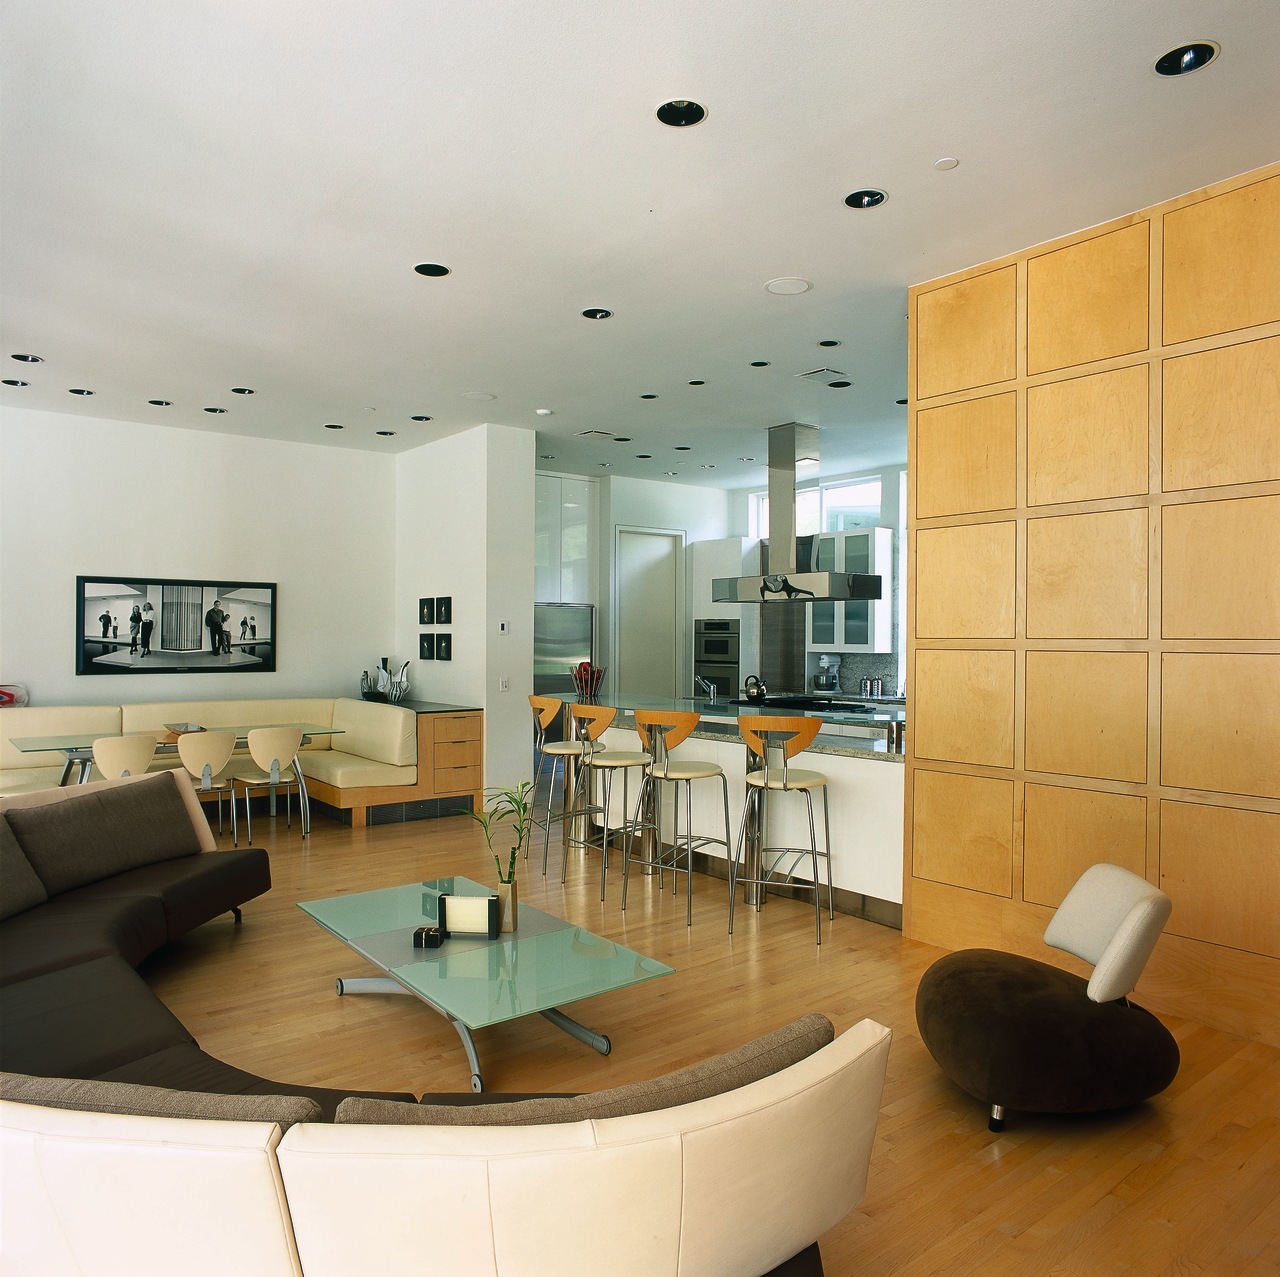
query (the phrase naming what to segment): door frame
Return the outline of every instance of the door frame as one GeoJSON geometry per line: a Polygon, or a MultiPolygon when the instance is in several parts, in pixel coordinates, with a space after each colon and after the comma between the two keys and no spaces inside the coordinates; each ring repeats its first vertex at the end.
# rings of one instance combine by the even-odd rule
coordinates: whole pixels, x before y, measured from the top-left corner
{"type": "Polygon", "coordinates": [[[676,668],[677,696],[681,695],[681,689],[690,690],[691,637],[686,641],[688,603],[686,573],[687,532],[682,529],[635,525],[614,524],[610,579],[610,667],[616,671],[613,687],[619,686],[620,671],[619,660],[620,613],[619,588],[620,545],[623,534],[659,535],[674,539],[677,543],[676,574],[677,606],[675,620],[677,661],[676,668]]]}

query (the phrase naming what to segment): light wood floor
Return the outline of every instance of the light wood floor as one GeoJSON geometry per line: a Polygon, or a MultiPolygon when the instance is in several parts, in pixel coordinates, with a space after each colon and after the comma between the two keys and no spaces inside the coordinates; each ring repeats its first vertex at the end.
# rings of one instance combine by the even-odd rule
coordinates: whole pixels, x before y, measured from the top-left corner
{"type": "MultiPolygon", "coordinates": [[[[724,882],[696,875],[693,928],[684,927],[684,897],[658,893],[655,881],[633,877],[628,911],[620,912],[620,871],[611,869],[607,902],[599,904],[597,864],[571,857],[568,886],[561,888],[553,843],[553,875],[544,881],[531,857],[520,884],[524,899],[676,967],[675,975],[574,1005],[572,1015],[612,1038],[613,1053],[603,1058],[536,1017],[476,1034],[489,1090],[589,1090],[647,1077],[721,1052],[812,1009],[824,1012],[840,1030],[867,1015],[893,1028],[894,1040],[867,1196],[861,1208],[821,1241],[828,1274],[997,1275],[1280,1274],[1280,1052],[1194,1023],[1166,1020],[1182,1047],[1182,1070],[1170,1090],[1150,1104],[1119,1115],[1070,1120],[1014,1115],[1000,1137],[987,1132],[984,1110],[943,1078],[916,1034],[913,1007],[918,978],[940,952],[871,923],[838,915],[816,947],[810,906],[774,898],[761,915],[740,908],[729,938],[724,882]]],[[[142,972],[205,1049],[235,1065],[272,1077],[320,1084],[411,1091],[465,1089],[468,1073],[461,1045],[451,1026],[414,999],[386,996],[336,997],[334,976],[370,974],[358,958],[294,907],[297,901],[457,873],[493,882],[479,828],[461,817],[352,831],[318,818],[309,846],[280,820],[255,821],[256,842],[271,851],[274,888],[245,908],[242,928],[218,919],[149,961],[142,972]]],[[[772,1208],[786,1209],[786,1186],[772,1208]]]]}

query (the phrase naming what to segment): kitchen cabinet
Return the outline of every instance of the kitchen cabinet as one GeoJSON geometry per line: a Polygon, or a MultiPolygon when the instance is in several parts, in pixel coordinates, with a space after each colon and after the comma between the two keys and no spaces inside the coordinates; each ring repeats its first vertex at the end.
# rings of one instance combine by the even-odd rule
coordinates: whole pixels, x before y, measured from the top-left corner
{"type": "Polygon", "coordinates": [[[815,569],[821,571],[880,574],[883,582],[882,599],[870,601],[815,602],[809,605],[806,632],[806,649],[815,652],[879,653],[892,651],[893,565],[893,529],[876,527],[837,533],[820,534],[815,541],[815,569]]]}
{"type": "Polygon", "coordinates": [[[538,474],[535,478],[535,526],[534,530],[535,600],[539,602],[594,603],[596,590],[595,547],[598,539],[597,486],[594,480],[538,474]]]}

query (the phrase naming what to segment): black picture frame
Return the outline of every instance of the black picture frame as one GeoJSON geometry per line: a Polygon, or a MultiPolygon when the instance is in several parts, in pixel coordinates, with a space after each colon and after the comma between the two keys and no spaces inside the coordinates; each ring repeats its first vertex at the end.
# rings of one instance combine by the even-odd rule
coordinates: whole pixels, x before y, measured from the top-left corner
{"type": "Polygon", "coordinates": [[[451,596],[438,596],[435,601],[436,606],[435,611],[437,624],[448,625],[452,623],[452,601],[451,596]]]}
{"type": "Polygon", "coordinates": [[[439,661],[451,661],[451,634],[447,633],[444,633],[435,635],[435,659],[439,661]]]}
{"type": "Polygon", "coordinates": [[[270,673],[276,671],[279,625],[276,583],[247,581],[234,577],[217,579],[134,577],[103,574],[76,576],[76,676],[114,676],[141,674],[229,673],[270,673]],[[216,628],[209,622],[215,606],[224,619],[216,628]],[[131,624],[134,607],[139,608],[139,619],[131,624]],[[142,618],[154,618],[149,629],[142,618]]]}
{"type": "Polygon", "coordinates": [[[432,598],[419,598],[419,624],[425,626],[435,624],[435,611],[436,599],[432,598]]]}
{"type": "Polygon", "coordinates": [[[419,659],[424,660],[435,660],[435,642],[436,636],[432,634],[421,634],[419,637],[419,659]]]}

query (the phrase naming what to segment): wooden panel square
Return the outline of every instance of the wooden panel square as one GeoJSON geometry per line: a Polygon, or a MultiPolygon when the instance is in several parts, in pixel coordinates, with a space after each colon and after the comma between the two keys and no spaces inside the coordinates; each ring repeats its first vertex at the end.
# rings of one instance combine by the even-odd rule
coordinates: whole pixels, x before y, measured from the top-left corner
{"type": "Polygon", "coordinates": [[[1168,344],[1280,320],[1280,177],[1274,177],[1171,212],[1164,217],[1164,343],[1168,344]]]}
{"type": "Polygon", "coordinates": [[[1017,396],[1012,392],[917,412],[916,421],[915,476],[916,516],[920,518],[1012,508],[1017,504],[1017,396]]]}
{"type": "Polygon", "coordinates": [[[916,397],[924,398],[1013,379],[1016,375],[1016,266],[1009,266],[916,295],[916,397]]]}
{"type": "Polygon", "coordinates": [[[1027,371],[1032,374],[1148,349],[1149,223],[1144,221],[1030,259],[1028,266],[1028,298],[1027,371]]]}
{"type": "Polygon", "coordinates": [[[1002,897],[1012,896],[1013,834],[1013,782],[1009,781],[915,769],[913,780],[913,876],[1002,897]]]}
{"type": "Polygon", "coordinates": [[[952,527],[921,529],[916,533],[915,550],[916,606],[915,621],[916,637],[985,638],[1013,638],[1014,632],[1017,557],[1015,522],[1001,522],[952,527]]]}
{"type": "Polygon", "coordinates": [[[1280,478],[1280,337],[1271,337],[1163,361],[1163,487],[1169,490],[1266,481],[1280,478]]]}
{"type": "Polygon", "coordinates": [[[1083,872],[1095,863],[1104,862],[1118,865],[1144,877],[1146,865],[1146,799],[1140,796],[1027,783],[1024,790],[1024,841],[1023,900],[1056,908],[1083,872]]]}
{"type": "Polygon", "coordinates": [[[1148,514],[1145,508],[1027,520],[1027,634],[1029,638],[1145,638],[1148,630],[1148,514]]]}
{"type": "Polygon", "coordinates": [[[1142,652],[1029,651],[1026,655],[1025,728],[1025,766],[1027,770],[1144,783],[1147,773],[1147,655],[1142,652]]]}
{"type": "Polygon", "coordinates": [[[1280,798],[1280,655],[1223,653],[1165,653],[1162,664],[1161,781],[1165,785],[1222,792],[1280,798]]]}
{"type": "Polygon", "coordinates": [[[1148,366],[1144,364],[1032,387],[1027,392],[1027,500],[1032,505],[1060,503],[1148,493],[1148,366]]]}
{"type": "Polygon", "coordinates": [[[916,649],[913,688],[913,748],[917,757],[1000,767],[1013,767],[1015,653],[958,649],[916,649]]]}
{"type": "Polygon", "coordinates": [[[1164,506],[1162,522],[1162,631],[1164,638],[1280,639],[1280,497],[1257,497],[1244,499],[1164,506]]]}
{"type": "Polygon", "coordinates": [[[1161,886],[1174,902],[1173,914],[1167,928],[1173,934],[1280,958],[1280,815],[1233,808],[1167,801],[1161,803],[1161,886]]]}

